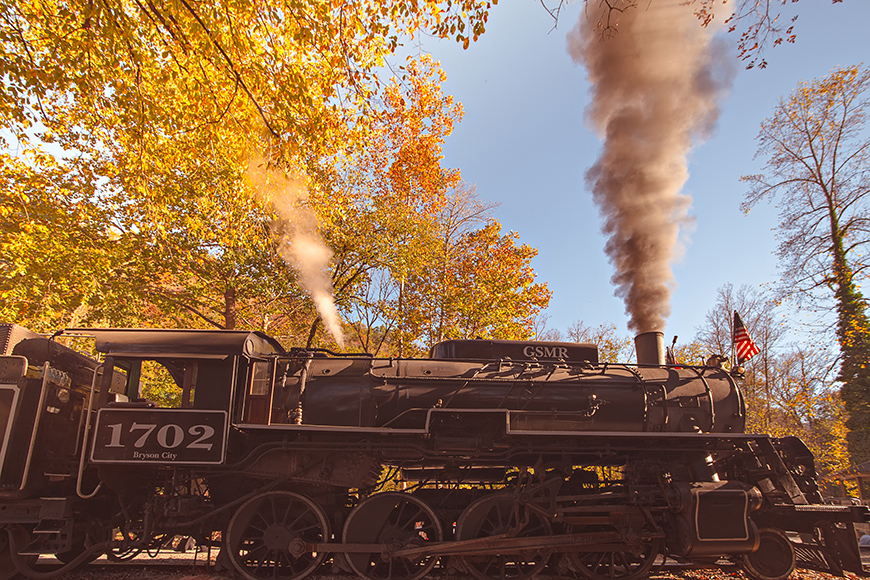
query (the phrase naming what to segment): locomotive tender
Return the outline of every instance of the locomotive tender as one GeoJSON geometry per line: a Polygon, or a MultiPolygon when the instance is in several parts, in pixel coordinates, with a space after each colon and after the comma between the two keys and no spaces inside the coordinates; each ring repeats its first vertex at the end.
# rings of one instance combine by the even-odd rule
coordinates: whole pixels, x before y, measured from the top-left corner
{"type": "Polygon", "coordinates": [[[825,505],[819,492],[812,455],[798,438],[744,434],[745,406],[736,381],[723,368],[663,364],[656,332],[639,336],[637,365],[599,363],[595,345],[476,340],[444,342],[433,348],[430,359],[377,359],[367,355],[339,355],[316,349],[287,349],[258,331],[67,329],[62,334],[94,337],[101,363],[14,324],[0,326],[0,580],[20,574],[33,578],[55,577],[102,554],[117,561],[160,546],[174,536],[193,536],[201,546],[221,546],[220,560],[248,579],[301,580],[325,564],[368,580],[417,580],[436,568],[485,580],[526,580],[544,571],[586,580],[637,580],[666,556],[696,564],[737,563],[755,580],[783,580],[797,565],[842,576],[845,570],[863,575],[853,524],[869,521],[865,506],[825,505]],[[170,409],[141,398],[140,383],[157,374],[180,389],[180,403],[170,409]],[[53,572],[33,570],[38,555],[55,555],[60,562],[53,572]]]}

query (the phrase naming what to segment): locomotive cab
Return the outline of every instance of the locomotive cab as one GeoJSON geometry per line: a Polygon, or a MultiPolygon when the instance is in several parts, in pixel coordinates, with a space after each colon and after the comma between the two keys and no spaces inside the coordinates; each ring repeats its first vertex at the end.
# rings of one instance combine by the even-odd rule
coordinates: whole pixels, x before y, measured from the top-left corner
{"type": "Polygon", "coordinates": [[[96,419],[90,460],[94,463],[128,464],[157,463],[163,465],[220,464],[225,461],[227,436],[230,422],[239,422],[243,415],[256,416],[261,411],[254,400],[244,395],[262,384],[258,379],[263,369],[282,349],[277,342],[261,333],[241,331],[196,331],[109,329],[70,329],[69,334],[84,334],[95,337],[97,351],[105,354],[104,367],[112,367],[125,378],[122,385],[113,384],[109,379],[101,380],[96,388],[95,400],[96,419]],[[143,385],[149,382],[158,384],[163,395],[158,401],[143,398],[143,385]]]}

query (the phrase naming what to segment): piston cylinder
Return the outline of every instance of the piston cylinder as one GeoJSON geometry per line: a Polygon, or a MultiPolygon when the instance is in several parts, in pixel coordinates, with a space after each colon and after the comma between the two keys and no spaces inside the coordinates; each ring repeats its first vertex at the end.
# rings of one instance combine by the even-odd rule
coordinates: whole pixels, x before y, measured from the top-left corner
{"type": "Polygon", "coordinates": [[[750,512],[757,510],[762,504],[762,494],[758,488],[737,481],[674,483],[671,508],[674,513],[674,528],[668,536],[668,547],[672,553],[682,556],[705,556],[749,553],[755,551],[759,544],[758,529],[749,516],[750,512]]]}

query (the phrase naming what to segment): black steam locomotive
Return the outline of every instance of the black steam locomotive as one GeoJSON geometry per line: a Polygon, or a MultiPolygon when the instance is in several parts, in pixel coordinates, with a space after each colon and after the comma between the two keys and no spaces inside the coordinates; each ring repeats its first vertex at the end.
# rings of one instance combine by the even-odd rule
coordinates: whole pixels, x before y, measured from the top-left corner
{"type": "Polygon", "coordinates": [[[117,561],[164,545],[173,537],[192,537],[199,545],[220,547],[220,560],[246,578],[300,580],[325,565],[370,580],[417,580],[435,569],[490,580],[527,580],[544,571],[589,580],[636,580],[666,559],[710,565],[737,563],[755,580],[783,580],[797,565],[840,575],[863,572],[853,524],[868,522],[866,507],[825,504],[819,492],[812,454],[798,438],[744,434],[744,401],[732,377],[721,368],[662,364],[657,334],[640,335],[638,365],[600,363],[595,345],[474,340],[444,342],[433,348],[430,359],[377,359],[367,355],[337,355],[320,349],[286,349],[259,332],[183,330],[69,329],[62,334],[93,336],[102,363],[15,325],[1,325],[0,334],[0,516],[0,580],[16,575],[47,578],[32,568],[38,555],[56,555],[55,577],[102,554],[117,561]],[[178,390],[177,403],[161,406],[142,398],[141,385],[158,379],[178,390]]]}

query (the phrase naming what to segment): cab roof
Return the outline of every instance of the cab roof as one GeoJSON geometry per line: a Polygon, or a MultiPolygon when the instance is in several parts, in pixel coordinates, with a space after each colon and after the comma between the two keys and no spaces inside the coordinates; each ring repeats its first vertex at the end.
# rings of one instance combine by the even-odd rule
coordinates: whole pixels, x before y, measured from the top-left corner
{"type": "Polygon", "coordinates": [[[175,329],[145,329],[67,328],[63,334],[93,336],[96,340],[96,350],[108,355],[142,357],[162,356],[171,357],[224,357],[230,355],[245,355],[254,357],[267,355],[284,354],[285,350],[276,340],[259,331],[231,330],[175,329]]]}

